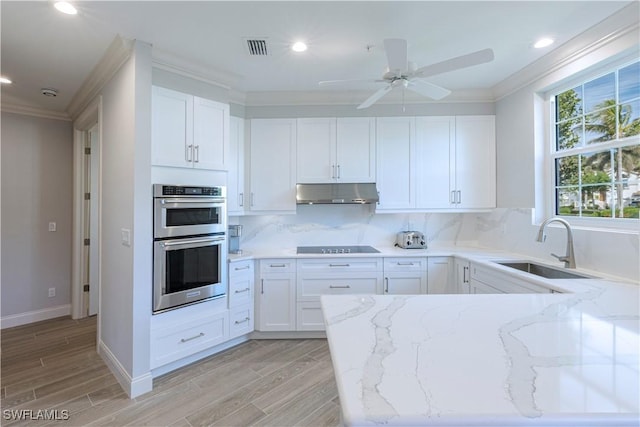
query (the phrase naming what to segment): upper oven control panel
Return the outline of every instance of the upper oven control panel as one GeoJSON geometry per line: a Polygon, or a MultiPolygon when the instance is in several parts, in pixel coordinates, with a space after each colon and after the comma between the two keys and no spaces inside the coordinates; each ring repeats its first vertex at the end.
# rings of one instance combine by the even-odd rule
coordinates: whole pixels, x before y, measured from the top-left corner
{"type": "Polygon", "coordinates": [[[208,187],[200,186],[180,186],[174,185],[154,184],[153,188],[154,192],[154,197],[178,196],[183,197],[225,197],[225,187],[221,186],[208,187]]]}

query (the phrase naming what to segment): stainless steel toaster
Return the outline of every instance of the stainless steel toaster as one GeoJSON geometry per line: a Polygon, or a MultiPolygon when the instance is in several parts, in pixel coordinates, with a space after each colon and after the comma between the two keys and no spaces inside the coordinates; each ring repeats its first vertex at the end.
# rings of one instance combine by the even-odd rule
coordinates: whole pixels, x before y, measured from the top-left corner
{"type": "Polygon", "coordinates": [[[416,231],[405,231],[397,234],[396,241],[396,246],[406,249],[424,249],[427,247],[426,240],[423,233],[416,231]]]}

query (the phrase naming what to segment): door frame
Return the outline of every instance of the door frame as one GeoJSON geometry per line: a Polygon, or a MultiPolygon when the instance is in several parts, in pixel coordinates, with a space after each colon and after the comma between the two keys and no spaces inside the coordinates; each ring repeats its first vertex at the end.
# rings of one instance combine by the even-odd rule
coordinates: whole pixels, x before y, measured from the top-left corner
{"type": "MultiPolygon", "coordinates": [[[[97,96],[74,121],[73,126],[73,210],[72,243],[71,300],[71,315],[73,319],[77,319],[87,317],[88,305],[84,297],[84,286],[83,279],[86,267],[83,256],[84,248],[84,224],[85,220],[84,205],[84,199],[85,147],[89,130],[97,125],[98,143],[95,149],[100,160],[102,136],[102,96],[97,96]]],[[[90,243],[100,248],[101,232],[100,216],[101,210],[100,204],[101,196],[101,160],[96,171],[92,171],[93,179],[98,179],[98,194],[91,197],[96,197],[98,202],[98,218],[92,218],[91,221],[97,221],[98,225],[97,233],[98,241],[90,243]]],[[[100,278],[101,260],[98,260],[98,277],[100,278]]],[[[98,301],[98,316],[100,311],[98,301]]]]}

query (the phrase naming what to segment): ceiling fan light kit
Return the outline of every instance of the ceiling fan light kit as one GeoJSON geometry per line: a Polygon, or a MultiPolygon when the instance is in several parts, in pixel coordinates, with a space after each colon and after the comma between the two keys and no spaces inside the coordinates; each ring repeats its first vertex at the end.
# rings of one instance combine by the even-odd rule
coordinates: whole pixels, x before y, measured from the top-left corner
{"type": "MultiPolygon", "coordinates": [[[[381,80],[373,80],[373,82],[383,82],[387,85],[375,92],[356,108],[364,109],[369,107],[379,100],[394,88],[401,87],[428,98],[439,101],[449,95],[452,91],[429,82],[424,79],[432,76],[493,61],[494,57],[492,49],[485,49],[460,56],[416,69],[414,63],[408,61],[408,48],[407,41],[403,39],[384,39],[384,46],[388,67],[381,80]]],[[[319,82],[320,85],[335,84],[357,80],[333,80],[319,82]]]]}

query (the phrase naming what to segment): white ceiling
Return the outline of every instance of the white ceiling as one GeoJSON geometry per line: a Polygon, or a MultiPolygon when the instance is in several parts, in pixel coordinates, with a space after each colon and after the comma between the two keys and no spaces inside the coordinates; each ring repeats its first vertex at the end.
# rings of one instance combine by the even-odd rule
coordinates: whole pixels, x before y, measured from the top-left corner
{"type": "Polygon", "coordinates": [[[116,36],[152,43],[154,59],[207,73],[214,79],[242,93],[295,91],[376,90],[376,83],[354,83],[338,87],[319,87],[317,81],[339,79],[379,79],[387,63],[381,41],[386,38],[406,38],[409,44],[409,59],[421,66],[489,47],[495,51],[495,60],[491,63],[432,77],[428,80],[457,92],[490,89],[511,75],[632,2],[628,1],[465,1],[377,1],[335,2],[289,1],[284,2],[210,1],[93,1],[75,2],[80,14],[71,17],[57,12],[49,1],[0,1],[1,24],[1,74],[12,79],[14,84],[2,86],[2,102],[59,112],[65,111],[74,95],[116,36]],[[246,48],[245,37],[267,37],[271,53],[268,57],[250,57],[246,48]],[[557,44],[545,49],[532,49],[532,43],[541,36],[552,36],[557,44]],[[299,38],[309,45],[307,53],[295,54],[288,47],[299,38]],[[54,99],[39,94],[42,87],[56,88],[60,93],[54,99]]]}

